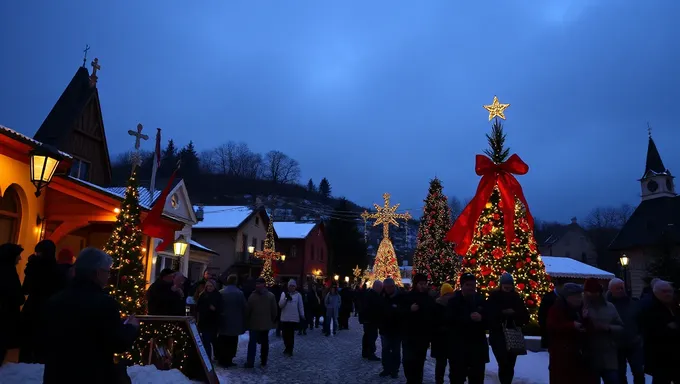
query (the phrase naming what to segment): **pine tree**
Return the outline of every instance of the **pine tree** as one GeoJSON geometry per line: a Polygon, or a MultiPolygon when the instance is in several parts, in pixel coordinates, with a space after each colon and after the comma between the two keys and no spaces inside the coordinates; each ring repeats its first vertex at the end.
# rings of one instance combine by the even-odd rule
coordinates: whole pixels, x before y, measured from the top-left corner
{"type": "MultiPolygon", "coordinates": [[[[533,222],[527,212],[528,207],[520,201],[521,188],[515,178],[510,173],[524,174],[529,168],[515,154],[508,159],[509,149],[504,146],[505,136],[501,122],[497,117],[493,123],[491,135],[486,134],[491,149],[485,150],[486,157],[478,155],[477,168],[481,168],[480,162],[489,164],[491,169],[488,174],[484,174],[476,196],[470,204],[475,207],[478,202],[482,212],[476,219],[473,235],[462,262],[462,270],[474,273],[477,277],[479,290],[486,295],[497,286],[501,276],[505,271],[513,275],[517,292],[521,295],[533,319],[536,320],[538,306],[543,295],[553,288],[540,256],[533,231],[533,222]],[[512,185],[512,180],[517,184],[513,186],[520,189],[504,196],[513,200],[513,211],[507,211],[500,192],[499,185],[503,183],[505,190],[512,185]],[[509,245],[506,237],[505,216],[514,211],[513,227],[514,238],[509,245]],[[480,197],[479,193],[487,176],[497,178],[492,181],[490,197],[485,202],[480,197]],[[508,170],[516,165],[521,171],[508,170]]],[[[450,234],[460,225],[469,226],[461,220],[465,218],[465,211],[455,224],[450,234]]]]}
{"type": "Polygon", "coordinates": [[[264,249],[261,251],[254,252],[256,257],[264,260],[264,261],[261,273],[259,277],[264,278],[266,286],[271,287],[275,285],[275,280],[274,261],[279,260],[281,255],[275,251],[275,242],[273,224],[273,220],[270,220],[265,240],[264,249]]]}
{"type": "Polygon", "coordinates": [[[313,181],[314,180],[310,178],[307,185],[307,190],[312,193],[317,192],[316,186],[315,185],[313,181]]]}
{"type": "Polygon", "coordinates": [[[443,188],[439,179],[435,177],[431,182],[420,222],[418,233],[418,241],[413,259],[414,272],[426,274],[431,284],[439,288],[445,282],[454,283],[460,266],[459,257],[454,253],[453,245],[445,240],[445,235],[451,227],[451,214],[446,195],[442,193],[443,188]]]}
{"type": "Polygon", "coordinates": [[[318,189],[320,194],[325,198],[330,198],[331,194],[331,186],[328,180],[325,177],[320,181],[318,189]]]}
{"type": "Polygon", "coordinates": [[[180,150],[178,157],[181,162],[181,169],[182,175],[184,180],[191,184],[196,178],[200,176],[200,168],[199,159],[194,146],[193,141],[190,141],[185,147],[180,150]]]}
{"type": "Polygon", "coordinates": [[[367,249],[361,233],[358,228],[356,218],[356,214],[350,212],[351,208],[350,203],[345,199],[340,199],[332,214],[328,226],[328,236],[329,256],[328,265],[332,268],[331,272],[346,276],[351,274],[355,265],[367,265],[367,249]]]}
{"type": "Polygon", "coordinates": [[[161,164],[158,175],[162,177],[169,177],[172,173],[176,166],[178,158],[177,154],[177,150],[175,146],[174,142],[171,138],[168,142],[166,149],[162,151],[161,160],[161,164]]]}
{"type": "Polygon", "coordinates": [[[113,258],[113,266],[111,272],[110,293],[119,303],[124,316],[132,314],[142,314],[145,307],[145,300],[146,282],[145,269],[142,254],[142,233],[140,229],[141,220],[140,215],[139,197],[136,171],[129,178],[122,204],[111,236],[103,249],[113,258]]]}
{"type": "Polygon", "coordinates": [[[397,258],[392,242],[389,238],[383,238],[379,245],[376,255],[373,267],[373,272],[376,280],[383,280],[387,278],[392,278],[398,286],[402,286],[401,275],[397,258]]]}

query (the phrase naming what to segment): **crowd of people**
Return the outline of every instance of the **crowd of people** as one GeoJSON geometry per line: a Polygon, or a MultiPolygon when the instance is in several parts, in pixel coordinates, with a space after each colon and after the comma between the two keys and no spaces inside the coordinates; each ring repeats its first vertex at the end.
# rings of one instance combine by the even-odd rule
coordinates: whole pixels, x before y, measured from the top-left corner
{"type": "MultiPolygon", "coordinates": [[[[349,328],[349,319],[353,311],[363,328],[362,358],[382,364],[381,378],[398,378],[402,367],[408,383],[422,383],[428,352],[435,361],[435,383],[444,383],[447,365],[451,384],[480,384],[484,382],[485,367],[493,353],[498,365],[498,376],[501,384],[512,384],[517,358],[526,353],[521,331],[530,321],[530,316],[510,274],[503,274],[496,289],[486,297],[478,291],[475,275],[462,273],[455,291],[451,284],[444,284],[434,292],[423,274],[414,274],[412,289],[397,287],[393,279],[372,282],[371,287],[358,287],[304,283],[300,288],[294,279],[268,288],[263,278],[239,282],[237,275],[226,276],[223,284],[206,271],[202,280],[192,284],[179,272],[164,268],[147,292],[147,307],[149,315],[195,316],[206,352],[225,368],[234,367],[239,335],[250,332],[245,368],[254,368],[259,344],[261,367],[268,364],[270,330],[283,339],[284,355],[292,358],[295,348],[295,338],[320,327],[326,336],[349,328]],[[376,354],[378,336],[381,344],[381,357],[376,354]]],[[[19,347],[19,362],[45,364],[44,383],[118,383],[127,376],[124,367],[114,363],[113,355],[129,350],[139,334],[139,321],[132,315],[122,320],[118,303],[106,291],[112,264],[111,257],[99,249],[85,248],[74,262],[71,252],[57,252],[54,243],[48,240],[39,242],[28,260],[22,284],[15,268],[24,249],[15,244],[0,244],[0,361],[4,361],[6,350],[19,347]]],[[[627,384],[626,372],[629,366],[635,384],[645,383],[645,374],[652,375],[654,384],[680,384],[680,309],[673,285],[655,278],[640,299],[631,297],[621,279],[611,279],[606,290],[597,280],[587,279],[583,285],[568,283],[557,286],[543,297],[538,315],[542,346],[549,351],[550,383],[584,383],[627,384]]]]}

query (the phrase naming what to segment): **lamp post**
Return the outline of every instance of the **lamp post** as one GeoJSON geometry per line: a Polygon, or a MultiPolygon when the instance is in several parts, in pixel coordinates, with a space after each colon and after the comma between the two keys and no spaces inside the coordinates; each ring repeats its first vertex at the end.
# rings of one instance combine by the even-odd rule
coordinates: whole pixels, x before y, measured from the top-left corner
{"type": "Polygon", "coordinates": [[[339,275],[335,274],[337,275],[334,275],[334,279],[336,283],[337,283],[339,279],[339,275]]]}
{"type": "Polygon", "coordinates": [[[624,252],[620,258],[620,264],[622,268],[622,276],[624,283],[625,291],[628,292],[628,271],[629,259],[624,252]]]}
{"type": "Polygon", "coordinates": [[[283,262],[285,262],[286,256],[287,255],[283,254],[280,256],[280,260],[283,262]]]}
{"type": "Polygon", "coordinates": [[[176,258],[173,262],[173,269],[179,272],[181,264],[180,260],[185,254],[188,247],[188,243],[185,239],[183,235],[180,235],[173,244],[173,248],[174,254],[176,258]]]}
{"type": "Polygon", "coordinates": [[[344,283],[349,283],[350,279],[349,276],[345,276],[344,281],[346,282],[344,283]]]}
{"type": "Polygon", "coordinates": [[[41,189],[45,188],[51,181],[59,164],[63,158],[56,149],[48,145],[42,144],[29,152],[30,160],[30,175],[31,181],[36,188],[35,196],[38,197],[41,195],[41,189]]]}

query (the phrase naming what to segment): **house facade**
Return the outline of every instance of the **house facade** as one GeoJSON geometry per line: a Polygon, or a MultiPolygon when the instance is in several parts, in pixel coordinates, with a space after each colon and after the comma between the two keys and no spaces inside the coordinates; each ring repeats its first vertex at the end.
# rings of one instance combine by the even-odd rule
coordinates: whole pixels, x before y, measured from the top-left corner
{"type": "Polygon", "coordinates": [[[243,206],[202,206],[203,220],[198,222],[192,229],[192,238],[217,254],[208,265],[208,270],[219,275],[235,273],[241,276],[258,276],[262,265],[262,261],[254,257],[253,253],[263,249],[269,220],[266,210],[243,206]]]}
{"type": "Polygon", "coordinates": [[[660,252],[667,252],[672,257],[680,257],[680,196],[677,195],[672,174],[664,165],[655,143],[650,134],[648,142],[645,171],[639,181],[641,189],[641,202],[619,232],[610,245],[610,250],[628,257],[629,263],[626,269],[626,278],[633,295],[640,295],[648,279],[661,276],[650,276],[648,271],[650,264],[660,252]]]}
{"type": "Polygon", "coordinates": [[[597,266],[598,254],[595,246],[588,236],[586,232],[578,223],[575,216],[568,225],[559,228],[550,233],[548,237],[543,240],[539,246],[540,255],[554,255],[571,258],[580,262],[588,264],[593,266],[597,266]]]}
{"type": "Polygon", "coordinates": [[[307,281],[326,280],[328,271],[328,250],[323,222],[311,223],[289,222],[274,222],[274,228],[278,238],[276,242],[276,251],[286,255],[285,261],[277,262],[278,276],[282,281],[293,278],[299,281],[307,281]]]}

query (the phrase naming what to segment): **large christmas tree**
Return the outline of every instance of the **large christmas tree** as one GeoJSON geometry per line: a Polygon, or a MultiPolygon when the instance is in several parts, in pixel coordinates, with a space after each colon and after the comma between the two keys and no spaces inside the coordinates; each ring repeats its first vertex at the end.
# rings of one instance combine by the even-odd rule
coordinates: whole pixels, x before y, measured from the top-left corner
{"type": "Polygon", "coordinates": [[[451,227],[451,211],[446,197],[442,191],[442,184],[438,178],[434,178],[431,182],[420,222],[417,240],[417,246],[413,258],[414,272],[426,274],[430,283],[438,288],[445,282],[454,283],[460,266],[459,258],[453,250],[453,245],[445,240],[445,235],[451,227]]]}
{"type": "Polygon", "coordinates": [[[456,253],[464,255],[462,271],[469,271],[477,276],[480,291],[486,294],[497,286],[501,275],[506,271],[513,275],[517,289],[535,321],[541,296],[552,289],[552,284],[539,254],[533,231],[533,220],[521,187],[513,174],[522,175],[528,173],[528,166],[515,154],[509,157],[509,149],[505,147],[505,134],[499,117],[505,119],[503,112],[510,104],[500,104],[495,96],[494,103],[485,107],[490,113],[490,119],[495,117],[491,134],[487,134],[490,149],[484,151],[486,155],[476,155],[476,173],[482,177],[473,200],[465,208],[447,235],[446,239],[456,244],[456,253]]]}
{"type": "Polygon", "coordinates": [[[110,294],[120,303],[122,314],[126,316],[132,314],[143,314],[145,306],[146,277],[142,254],[142,233],[140,229],[140,215],[139,196],[136,172],[133,172],[128,181],[123,201],[111,236],[103,249],[113,258],[113,266],[111,270],[110,285],[110,294]]]}
{"type": "Polygon", "coordinates": [[[260,277],[265,279],[266,286],[271,287],[275,284],[275,267],[272,262],[280,259],[281,254],[275,251],[275,242],[273,224],[273,220],[270,220],[263,250],[255,252],[256,257],[264,260],[264,261],[260,277]]]}

